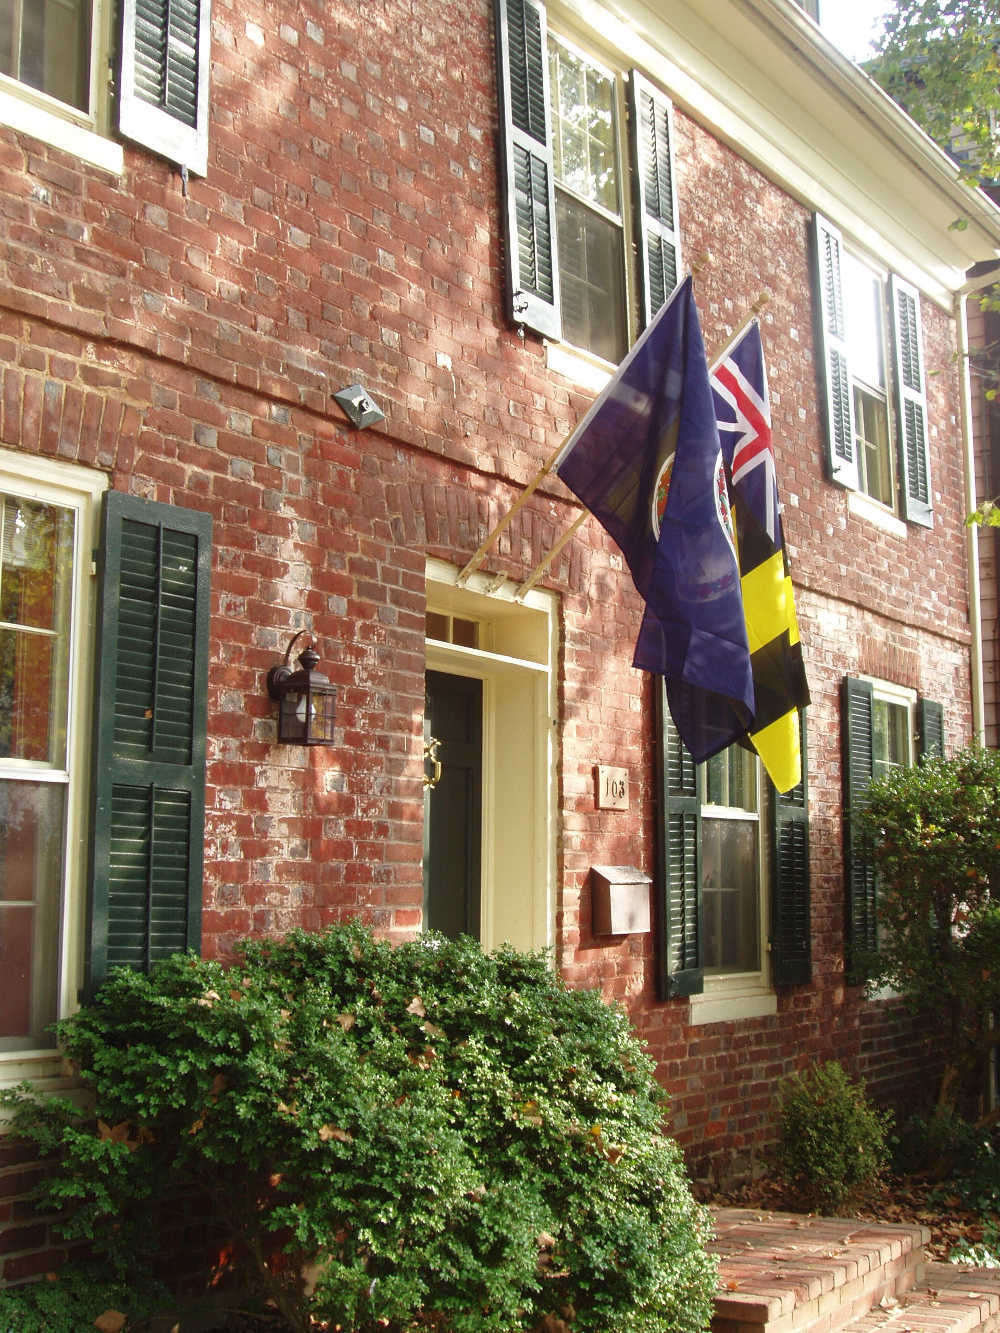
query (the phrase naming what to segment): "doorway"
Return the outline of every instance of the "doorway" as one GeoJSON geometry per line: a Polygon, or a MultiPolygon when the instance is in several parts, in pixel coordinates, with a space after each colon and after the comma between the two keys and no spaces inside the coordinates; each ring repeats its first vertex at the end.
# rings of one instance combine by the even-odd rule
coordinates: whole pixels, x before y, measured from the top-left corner
{"type": "Polygon", "coordinates": [[[423,881],[425,926],[453,938],[462,933],[481,938],[482,756],[483,681],[428,669],[425,678],[424,751],[425,755],[423,881]]]}

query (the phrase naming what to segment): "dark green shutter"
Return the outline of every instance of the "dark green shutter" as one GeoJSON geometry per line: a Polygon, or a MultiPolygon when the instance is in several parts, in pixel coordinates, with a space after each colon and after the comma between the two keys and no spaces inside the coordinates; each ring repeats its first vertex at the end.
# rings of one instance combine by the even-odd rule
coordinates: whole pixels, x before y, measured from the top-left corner
{"type": "Polygon", "coordinates": [[[919,294],[915,289],[893,274],[890,281],[893,318],[895,365],[894,387],[902,476],[902,501],[904,518],[926,526],[932,526],[932,501],[930,485],[929,450],[926,421],[927,411],[925,396],[919,294]]]}
{"type": "Polygon", "coordinates": [[[211,519],[208,514],[145,501],[115,492],[107,495],[104,509],[95,720],[96,735],[90,881],[89,989],[101,982],[113,966],[126,965],[143,970],[174,951],[199,947],[202,886],[211,519]]]}
{"type": "Polygon", "coordinates": [[[645,324],[649,322],[677,284],[681,265],[676,193],[674,188],[672,107],[669,99],[634,69],[629,83],[632,168],[637,195],[635,211],[637,248],[641,269],[645,324]]]}
{"type": "Polygon", "coordinates": [[[122,23],[120,49],[118,121],[121,134],[182,167],[203,176],[207,170],[210,60],[211,53],[210,0],[121,0],[122,23]]]}
{"type": "Polygon", "coordinates": [[[823,368],[822,385],[823,389],[827,467],[830,479],[853,490],[859,488],[859,472],[855,446],[854,401],[850,375],[841,271],[842,237],[838,230],[817,214],[814,219],[814,253],[818,294],[818,335],[823,368]]]}
{"type": "Polygon", "coordinates": [[[944,741],[943,704],[922,698],[919,702],[918,710],[919,741],[921,758],[935,756],[944,758],[944,741]]]}
{"type": "Polygon", "coordinates": [[[657,914],[660,996],[666,998],[695,994],[704,990],[701,954],[701,805],[698,791],[696,765],[679,736],[668,712],[661,679],[657,687],[658,778],[660,819],[657,865],[659,910],[657,914]]]}
{"type": "Polygon", "coordinates": [[[876,892],[876,875],[870,860],[858,847],[853,817],[866,801],[867,790],[874,773],[873,744],[873,691],[870,682],[848,677],[843,680],[842,697],[843,759],[844,771],[844,846],[846,897],[846,969],[849,982],[856,985],[863,980],[863,959],[877,950],[876,892]]]}
{"type": "Polygon", "coordinates": [[[549,124],[548,64],[545,7],[536,0],[496,0],[496,45],[501,137],[503,146],[501,181],[506,229],[506,270],[510,320],[554,340],[561,337],[558,278],[555,256],[555,204],[552,149],[549,124]]]}
{"type": "Polygon", "coordinates": [[[811,980],[811,931],[807,760],[805,711],[799,710],[802,776],[798,785],[783,796],[771,788],[772,836],[771,964],[772,980],[775,985],[805,984],[811,980]]]}

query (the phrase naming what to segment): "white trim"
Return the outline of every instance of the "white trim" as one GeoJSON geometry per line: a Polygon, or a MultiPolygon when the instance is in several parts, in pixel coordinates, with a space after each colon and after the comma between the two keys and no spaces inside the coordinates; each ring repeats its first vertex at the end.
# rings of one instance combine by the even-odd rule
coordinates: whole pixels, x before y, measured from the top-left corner
{"type": "Polygon", "coordinates": [[[710,978],[706,977],[704,994],[690,996],[689,1021],[691,1025],[699,1025],[764,1017],[777,1013],[777,996],[775,991],[749,988],[737,993],[720,994],[711,990],[709,986],[710,978]]]}
{"type": "Polygon", "coordinates": [[[26,92],[22,93],[19,85],[11,85],[18,88],[17,93],[0,87],[0,123],[66,152],[83,161],[119,177],[124,173],[124,150],[121,144],[108,139],[70,118],[70,113],[60,114],[48,109],[26,92]]]}
{"type": "Polygon", "coordinates": [[[902,538],[907,537],[908,525],[885,506],[864,492],[851,490],[848,493],[848,511],[855,516],[871,523],[889,533],[902,538]]]}
{"type": "Polygon", "coordinates": [[[474,573],[464,587],[457,586],[458,568],[430,558],[426,565],[428,609],[479,620],[482,628],[482,647],[474,649],[430,639],[426,640],[426,667],[483,680],[483,828],[481,938],[488,949],[508,941],[523,949],[551,948],[555,938],[555,821],[556,803],[555,732],[557,719],[558,603],[554,594],[532,590],[521,603],[515,601],[513,584],[495,588],[487,577],[474,573]]]}

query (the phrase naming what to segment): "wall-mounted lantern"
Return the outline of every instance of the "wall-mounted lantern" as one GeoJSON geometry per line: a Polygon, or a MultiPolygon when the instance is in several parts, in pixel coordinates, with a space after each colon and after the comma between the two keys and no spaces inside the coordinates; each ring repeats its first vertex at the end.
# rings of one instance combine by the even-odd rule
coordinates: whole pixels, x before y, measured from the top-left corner
{"type": "Polygon", "coordinates": [[[291,640],[286,651],[283,664],[270,668],[267,678],[268,694],[279,703],[277,737],[279,742],[303,745],[330,745],[334,743],[336,688],[326,675],[316,670],[320,659],[311,644],[297,658],[301,669],[293,672],[288,663],[293,645],[304,631],[299,631],[291,640]]]}

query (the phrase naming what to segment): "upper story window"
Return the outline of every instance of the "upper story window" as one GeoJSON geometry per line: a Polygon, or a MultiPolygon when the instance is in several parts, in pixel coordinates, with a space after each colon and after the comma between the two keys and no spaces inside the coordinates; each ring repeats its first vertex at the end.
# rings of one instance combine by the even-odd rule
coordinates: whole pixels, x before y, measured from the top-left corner
{"type": "Polygon", "coordinates": [[[549,48],[552,135],[555,185],[557,253],[561,279],[563,336],[567,341],[616,364],[628,347],[623,206],[618,133],[619,113],[614,76],[550,35],[549,48]]]}
{"type": "Polygon", "coordinates": [[[91,0],[4,0],[0,7],[0,73],[84,113],[90,112],[91,31],[91,0]]]}
{"type": "Polygon", "coordinates": [[[109,169],[121,171],[121,153],[104,139],[110,129],[110,100],[99,76],[112,49],[119,53],[114,90],[118,133],[175,163],[181,169],[204,175],[207,166],[210,47],[210,0],[123,0],[116,6],[113,0],[0,0],[0,123],[7,123],[109,169]],[[112,36],[112,21],[120,18],[120,30],[112,36]]]}
{"type": "Polygon", "coordinates": [[[932,512],[928,439],[919,292],[894,274],[886,276],[846,247],[838,229],[817,214],[815,221],[815,246],[825,406],[828,471],[833,481],[867,495],[911,522],[931,526],[932,512]]]}
{"type": "Polygon", "coordinates": [[[514,323],[617,364],[630,344],[633,309],[647,322],[677,284],[680,260],[672,152],[672,108],[668,98],[637,71],[610,70],[567,35],[549,30],[542,0],[496,0],[498,73],[504,139],[503,182],[507,232],[506,258],[510,317],[514,323]]]}

